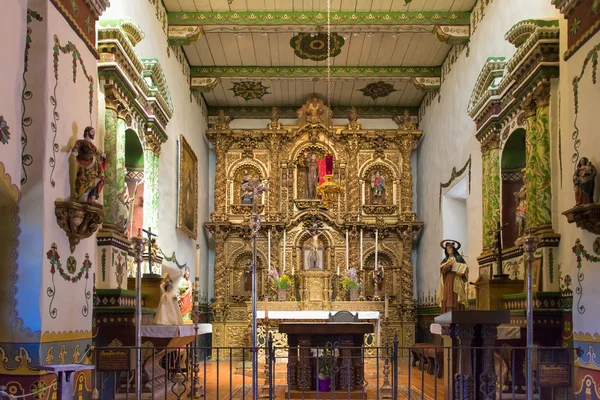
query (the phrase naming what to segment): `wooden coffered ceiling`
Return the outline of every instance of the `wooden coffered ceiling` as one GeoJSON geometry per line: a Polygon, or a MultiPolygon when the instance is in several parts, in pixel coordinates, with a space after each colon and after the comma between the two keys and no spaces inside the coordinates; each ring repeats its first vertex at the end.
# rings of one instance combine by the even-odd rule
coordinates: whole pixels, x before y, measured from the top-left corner
{"type": "Polygon", "coordinates": [[[406,0],[331,0],[331,82],[327,84],[327,0],[163,0],[168,12],[170,44],[182,45],[191,66],[191,90],[202,92],[209,108],[227,108],[231,115],[242,109],[248,115],[262,115],[261,110],[275,106],[282,108],[300,107],[313,93],[326,100],[328,92],[333,109],[354,106],[372,110],[371,115],[397,114],[402,107],[417,107],[427,91],[439,89],[442,64],[452,45],[468,43],[470,29],[470,12],[477,0],[413,0],[406,4],[406,0]]]}

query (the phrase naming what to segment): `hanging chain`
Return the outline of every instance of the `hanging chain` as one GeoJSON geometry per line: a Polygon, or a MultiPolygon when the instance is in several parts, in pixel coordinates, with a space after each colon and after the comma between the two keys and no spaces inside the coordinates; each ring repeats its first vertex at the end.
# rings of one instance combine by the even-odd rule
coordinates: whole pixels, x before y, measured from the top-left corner
{"type": "Polygon", "coordinates": [[[331,0],[327,0],[327,100],[328,108],[331,109],[331,22],[330,18],[331,10],[331,0]]]}

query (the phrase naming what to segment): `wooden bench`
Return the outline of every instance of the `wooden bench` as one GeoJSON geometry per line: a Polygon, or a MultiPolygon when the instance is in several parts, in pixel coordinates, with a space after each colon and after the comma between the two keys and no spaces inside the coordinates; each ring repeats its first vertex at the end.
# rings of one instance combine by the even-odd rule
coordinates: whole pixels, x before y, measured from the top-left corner
{"type": "Polygon", "coordinates": [[[412,362],[412,367],[417,367],[417,362],[419,370],[425,370],[429,375],[434,375],[437,367],[437,378],[443,378],[443,368],[444,348],[439,345],[428,343],[417,343],[411,346],[412,362]]]}

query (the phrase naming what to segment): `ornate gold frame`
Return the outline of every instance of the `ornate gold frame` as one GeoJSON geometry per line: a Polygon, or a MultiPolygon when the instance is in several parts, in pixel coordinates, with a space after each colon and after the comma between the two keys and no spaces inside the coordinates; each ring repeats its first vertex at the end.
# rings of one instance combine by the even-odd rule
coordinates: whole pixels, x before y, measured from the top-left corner
{"type": "Polygon", "coordinates": [[[178,146],[179,155],[178,176],[178,204],[177,227],[191,238],[197,240],[198,224],[198,159],[191,147],[183,135],[180,135],[178,146]],[[182,195],[184,193],[183,180],[182,178],[186,170],[189,169],[188,163],[192,163],[192,176],[189,184],[194,186],[190,190],[194,197],[191,201],[192,210],[186,210],[186,205],[182,195]],[[194,221],[192,227],[185,225],[184,217],[187,212],[192,212],[194,221]]]}

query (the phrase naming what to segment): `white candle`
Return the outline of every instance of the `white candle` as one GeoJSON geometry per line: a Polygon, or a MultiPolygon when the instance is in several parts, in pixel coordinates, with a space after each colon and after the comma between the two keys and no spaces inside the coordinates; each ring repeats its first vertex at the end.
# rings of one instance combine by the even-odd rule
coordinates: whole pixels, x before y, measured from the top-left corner
{"type": "Polygon", "coordinates": [[[272,270],[271,269],[271,229],[269,229],[268,232],[268,271],[272,270]]]}
{"type": "Polygon", "coordinates": [[[378,262],[378,229],[376,229],[375,234],[375,266],[373,267],[377,268],[378,262]]]}
{"type": "Polygon", "coordinates": [[[337,268],[337,274],[339,277],[340,273],[340,266],[338,263],[337,268]]]}
{"type": "Polygon", "coordinates": [[[268,295],[265,294],[264,298],[265,302],[265,319],[268,319],[268,295]]]}
{"type": "Polygon", "coordinates": [[[200,245],[198,244],[196,245],[195,264],[195,278],[198,278],[199,280],[200,274],[200,245]]]}
{"type": "Polygon", "coordinates": [[[388,297],[386,293],[385,298],[385,302],[384,315],[386,320],[387,320],[389,316],[388,301],[388,297]]]}
{"type": "MultiPolygon", "coordinates": [[[[348,229],[346,229],[346,271],[349,267],[349,236],[348,229]]],[[[338,270],[338,274],[339,276],[339,272],[338,270]]]]}
{"type": "Polygon", "coordinates": [[[294,276],[295,268],[294,270],[294,265],[292,265],[292,268],[291,275],[294,276]]]}
{"type": "Polygon", "coordinates": [[[361,227],[360,234],[360,270],[363,270],[363,231],[361,227]]]}
{"type": "Polygon", "coordinates": [[[284,230],[283,235],[283,259],[282,270],[282,274],[286,273],[285,272],[286,262],[286,230],[284,230]]]}

